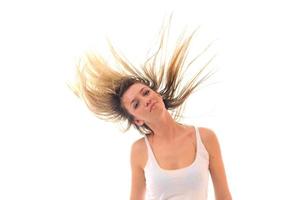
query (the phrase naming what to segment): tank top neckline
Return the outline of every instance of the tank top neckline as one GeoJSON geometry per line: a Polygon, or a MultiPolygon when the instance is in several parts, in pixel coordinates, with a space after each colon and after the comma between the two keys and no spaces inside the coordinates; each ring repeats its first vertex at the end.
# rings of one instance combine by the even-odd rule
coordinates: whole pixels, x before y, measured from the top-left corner
{"type": "Polygon", "coordinates": [[[194,161],[189,165],[181,168],[175,169],[165,169],[160,166],[154,154],[150,144],[146,135],[145,136],[144,135],[147,146],[148,152],[148,159],[147,163],[145,167],[145,169],[147,165],[150,160],[149,156],[151,156],[155,164],[160,171],[168,173],[174,173],[181,172],[187,170],[191,168],[196,164],[199,157],[198,155],[199,153],[199,142],[200,138],[198,133],[199,133],[198,129],[196,126],[192,126],[195,130],[195,141],[196,139],[195,154],[194,161]]]}

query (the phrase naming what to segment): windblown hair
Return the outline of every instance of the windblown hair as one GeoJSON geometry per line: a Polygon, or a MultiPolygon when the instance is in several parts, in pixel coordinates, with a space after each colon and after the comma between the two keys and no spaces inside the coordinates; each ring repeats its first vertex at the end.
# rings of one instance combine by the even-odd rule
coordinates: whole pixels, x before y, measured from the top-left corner
{"type": "Polygon", "coordinates": [[[135,67],[120,54],[119,54],[108,40],[110,51],[119,65],[119,70],[113,69],[105,60],[102,56],[92,53],[86,54],[82,63],[77,66],[77,81],[74,85],[69,85],[76,95],[82,99],[86,104],[91,112],[101,119],[114,122],[121,121],[127,121],[127,127],[123,130],[126,131],[133,125],[141,133],[145,135],[153,131],[145,124],[142,126],[138,126],[133,122],[134,118],[125,108],[122,103],[122,97],[125,91],[133,84],[138,82],[146,85],[162,96],[166,109],[171,111],[172,117],[177,121],[181,115],[183,108],[183,104],[190,94],[203,82],[211,76],[210,72],[201,77],[201,74],[213,59],[214,55],[184,86],[181,87],[181,83],[184,78],[184,73],[188,68],[199,56],[195,57],[192,61],[185,65],[185,63],[191,41],[197,29],[187,37],[181,36],[176,45],[169,60],[163,59],[166,50],[165,48],[167,41],[167,29],[169,25],[161,29],[159,46],[154,54],[146,60],[140,69],[135,67]]]}

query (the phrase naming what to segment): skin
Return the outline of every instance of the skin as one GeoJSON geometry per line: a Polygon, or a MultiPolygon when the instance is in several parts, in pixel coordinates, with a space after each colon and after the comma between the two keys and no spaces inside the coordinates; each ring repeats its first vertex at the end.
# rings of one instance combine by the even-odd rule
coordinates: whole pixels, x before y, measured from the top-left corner
{"type": "MultiPolygon", "coordinates": [[[[122,102],[127,111],[135,117],[133,124],[134,123],[140,126],[145,123],[152,129],[153,133],[147,136],[150,142],[151,147],[158,162],[161,168],[170,170],[182,168],[188,166],[194,161],[195,153],[196,139],[194,133],[194,127],[177,123],[166,109],[161,96],[150,88],[140,83],[135,83],[125,92],[122,98],[122,102]]],[[[216,200],[232,200],[228,185],[219,143],[215,133],[211,130],[207,128],[199,127],[200,137],[209,154],[209,170],[213,183],[216,200]]],[[[143,137],[134,142],[131,148],[131,164],[132,176],[130,200],[144,200],[145,190],[146,190],[145,183],[144,168],[147,161],[147,148],[143,137]]]]}

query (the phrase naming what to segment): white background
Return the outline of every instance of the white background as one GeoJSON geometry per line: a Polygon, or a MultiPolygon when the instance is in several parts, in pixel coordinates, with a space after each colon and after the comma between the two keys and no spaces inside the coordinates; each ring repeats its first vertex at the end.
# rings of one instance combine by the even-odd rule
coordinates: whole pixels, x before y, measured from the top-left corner
{"type": "MultiPolygon", "coordinates": [[[[194,45],[200,45],[200,51],[206,42],[216,39],[214,52],[219,52],[215,64],[220,70],[211,81],[218,83],[201,89],[191,98],[186,110],[187,122],[214,129],[219,139],[233,200],[301,199],[301,136],[302,132],[301,123],[302,102],[301,91],[301,44],[301,8],[296,1],[270,1],[264,0],[244,1],[187,1],[30,1],[0,1],[0,118],[0,200],[42,199],[57,200],[129,199],[130,185],[130,168],[129,155],[132,142],[142,136],[133,130],[123,135],[118,125],[102,121],[94,117],[80,100],[75,97],[65,84],[71,77],[76,60],[87,50],[96,50],[108,53],[103,41],[107,35],[130,60],[140,63],[155,40],[163,19],[174,10],[173,26],[181,28],[185,26],[192,28],[201,25],[201,35],[194,45]]],[[[210,181],[209,199],[214,199],[212,184],[210,181]]],[[[174,31],[171,37],[177,36],[181,31],[174,31]]]]}

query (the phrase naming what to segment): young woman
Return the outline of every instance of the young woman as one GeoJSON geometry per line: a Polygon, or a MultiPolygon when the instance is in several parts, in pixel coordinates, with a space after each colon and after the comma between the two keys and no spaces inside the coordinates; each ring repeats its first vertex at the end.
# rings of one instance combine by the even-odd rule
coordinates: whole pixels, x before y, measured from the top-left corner
{"type": "Polygon", "coordinates": [[[78,82],[72,88],[75,93],[84,100],[90,110],[99,118],[112,121],[124,121],[128,122],[127,131],[132,125],[144,136],[134,142],[131,149],[131,160],[132,178],[130,200],[207,200],[208,176],[210,172],[214,187],[216,200],[231,200],[232,198],[229,190],[218,140],[215,133],[209,128],[183,124],[178,122],[182,107],[185,101],[189,96],[199,85],[210,77],[210,72],[200,78],[205,66],[186,84],[181,86],[186,69],[192,62],[185,66],[185,62],[190,42],[195,32],[188,37],[183,37],[176,46],[169,61],[163,59],[163,48],[166,44],[167,32],[164,27],[161,32],[159,48],[156,53],[145,62],[141,70],[131,65],[127,60],[117,53],[110,44],[111,51],[117,62],[121,66],[120,70],[115,70],[100,56],[88,54],[84,63],[78,67],[78,82]]]}

